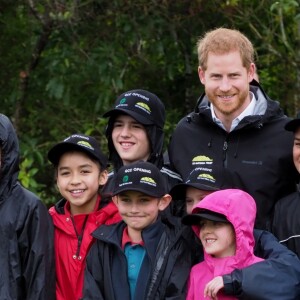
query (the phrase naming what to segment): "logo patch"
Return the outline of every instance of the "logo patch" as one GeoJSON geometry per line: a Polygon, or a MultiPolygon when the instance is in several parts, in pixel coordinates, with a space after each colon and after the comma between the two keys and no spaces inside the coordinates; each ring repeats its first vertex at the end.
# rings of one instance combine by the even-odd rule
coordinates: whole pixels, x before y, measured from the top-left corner
{"type": "Polygon", "coordinates": [[[151,110],[149,106],[148,105],[148,104],[141,102],[137,102],[135,105],[136,108],[139,108],[146,112],[147,114],[151,114],[151,110]]]}
{"type": "Polygon", "coordinates": [[[210,165],[214,162],[213,161],[212,159],[208,157],[203,155],[201,155],[194,157],[192,160],[192,165],[210,165]]]}
{"type": "Polygon", "coordinates": [[[125,97],[123,98],[118,102],[120,103],[115,106],[115,109],[124,107],[128,107],[128,103],[126,102],[127,100],[125,97]]]}
{"type": "Polygon", "coordinates": [[[86,148],[88,148],[92,150],[94,150],[94,148],[90,145],[91,144],[85,141],[78,141],[77,144],[86,148]]]}
{"type": "Polygon", "coordinates": [[[204,173],[202,173],[198,175],[197,179],[201,180],[200,179],[208,181],[214,183],[216,182],[216,179],[210,174],[204,173]]]}
{"type": "Polygon", "coordinates": [[[140,183],[144,183],[155,187],[157,186],[157,183],[150,177],[143,177],[140,179],[140,183]]]}

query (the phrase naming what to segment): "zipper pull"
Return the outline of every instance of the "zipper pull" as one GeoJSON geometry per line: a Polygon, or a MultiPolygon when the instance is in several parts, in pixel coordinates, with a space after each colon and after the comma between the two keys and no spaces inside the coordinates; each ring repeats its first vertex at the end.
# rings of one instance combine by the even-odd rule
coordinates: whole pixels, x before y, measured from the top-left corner
{"type": "Polygon", "coordinates": [[[227,166],[227,153],[228,145],[227,141],[224,141],[223,148],[223,162],[225,169],[227,166]]]}
{"type": "Polygon", "coordinates": [[[81,256],[78,254],[80,254],[80,250],[82,242],[82,236],[80,236],[82,235],[78,236],[78,243],[77,247],[76,256],[78,260],[81,260],[81,256]]]}

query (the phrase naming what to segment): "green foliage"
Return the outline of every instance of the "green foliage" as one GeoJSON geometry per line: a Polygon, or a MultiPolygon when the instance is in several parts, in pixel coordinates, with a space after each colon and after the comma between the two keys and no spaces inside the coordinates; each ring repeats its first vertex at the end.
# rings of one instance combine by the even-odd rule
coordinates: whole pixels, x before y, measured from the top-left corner
{"type": "Polygon", "coordinates": [[[280,0],[275,2],[271,5],[270,9],[271,13],[273,11],[278,11],[283,10],[285,14],[293,13],[295,8],[299,6],[299,4],[297,1],[293,0],[280,0]]]}
{"type": "Polygon", "coordinates": [[[279,99],[286,112],[293,117],[299,108],[300,83],[299,18],[300,13],[299,2],[292,0],[210,0],[154,1],[136,0],[87,0],[83,1],[21,0],[13,1],[3,0],[0,4],[0,55],[2,63],[0,70],[1,112],[7,114],[14,121],[21,143],[21,166],[20,179],[22,183],[38,194],[49,206],[57,200],[59,196],[56,191],[52,168],[47,160],[47,153],[51,146],[72,133],[79,132],[97,136],[106,152],[106,140],[104,135],[106,120],[100,117],[110,108],[119,94],[126,90],[137,88],[147,89],[155,93],[164,101],[167,111],[167,120],[165,128],[165,149],[172,132],[177,123],[187,112],[191,111],[203,89],[199,82],[197,70],[196,40],[207,30],[222,26],[239,29],[249,37],[255,46],[258,58],[256,62],[260,79],[267,93],[274,99],[279,99]]]}
{"type": "Polygon", "coordinates": [[[38,187],[39,188],[43,187],[43,185],[37,183],[35,179],[34,180],[34,176],[38,171],[38,169],[36,168],[32,168],[33,164],[33,160],[31,159],[25,158],[21,164],[20,163],[20,168],[19,179],[23,186],[29,189],[36,191],[38,187]]]}

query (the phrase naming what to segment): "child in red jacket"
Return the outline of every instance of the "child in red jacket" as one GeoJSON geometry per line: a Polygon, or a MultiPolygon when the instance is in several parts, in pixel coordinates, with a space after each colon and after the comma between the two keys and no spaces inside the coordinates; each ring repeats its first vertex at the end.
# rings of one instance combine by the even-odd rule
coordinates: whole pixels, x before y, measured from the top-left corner
{"type": "Polygon", "coordinates": [[[111,224],[121,220],[117,208],[113,202],[106,203],[101,197],[99,190],[107,181],[107,158],[103,154],[97,141],[92,137],[81,134],[74,134],[52,147],[48,153],[48,158],[55,168],[56,176],[56,183],[62,198],[55,206],[51,207],[49,211],[54,223],[55,229],[55,248],[56,270],[56,294],[57,300],[79,299],[81,296],[86,255],[93,241],[91,234],[100,224],[111,224]]]}

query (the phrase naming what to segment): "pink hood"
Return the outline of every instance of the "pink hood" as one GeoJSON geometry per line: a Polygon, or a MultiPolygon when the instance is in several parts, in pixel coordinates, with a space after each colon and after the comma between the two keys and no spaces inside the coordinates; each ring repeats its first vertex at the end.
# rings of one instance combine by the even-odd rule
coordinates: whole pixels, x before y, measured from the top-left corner
{"type": "MultiPolygon", "coordinates": [[[[227,189],[214,192],[207,196],[194,207],[192,213],[196,213],[203,209],[210,210],[225,215],[229,222],[233,225],[236,235],[236,254],[235,256],[222,259],[216,259],[205,253],[205,259],[209,266],[214,269],[214,276],[228,273],[237,268],[242,268],[251,265],[250,264],[263,260],[253,255],[253,249],[255,244],[253,232],[256,214],[256,204],[254,199],[247,193],[238,189],[227,189]]],[[[192,226],[198,237],[199,235],[200,227],[196,226],[192,226]]]]}

